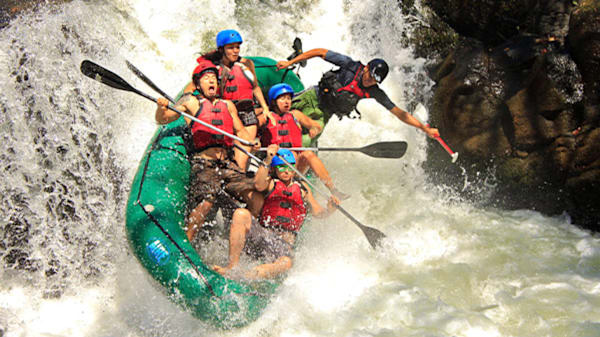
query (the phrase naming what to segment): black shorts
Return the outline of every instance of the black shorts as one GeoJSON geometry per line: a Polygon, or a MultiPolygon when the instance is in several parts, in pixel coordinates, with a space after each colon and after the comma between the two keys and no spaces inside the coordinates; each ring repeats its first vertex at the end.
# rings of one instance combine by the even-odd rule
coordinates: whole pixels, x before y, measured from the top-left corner
{"type": "Polygon", "coordinates": [[[292,245],[285,241],[283,239],[278,233],[276,229],[266,228],[259,224],[253,216],[251,228],[246,237],[245,251],[249,255],[256,259],[262,259],[271,262],[275,261],[278,258],[284,256],[292,257],[293,249],[292,245]]]}
{"type": "Polygon", "coordinates": [[[234,197],[241,197],[241,193],[245,191],[254,189],[254,182],[253,178],[249,178],[235,163],[229,160],[209,160],[204,158],[198,153],[193,155],[190,161],[191,166],[190,177],[189,201],[188,202],[192,209],[204,200],[214,203],[217,199],[218,195],[225,192],[234,197]]]}
{"type": "Polygon", "coordinates": [[[249,99],[244,99],[242,100],[234,100],[233,102],[235,105],[239,116],[244,126],[258,125],[258,120],[254,110],[254,101],[249,99]]]}
{"type": "Polygon", "coordinates": [[[238,114],[244,126],[258,125],[258,120],[254,110],[249,110],[251,111],[238,111],[238,114]]]}

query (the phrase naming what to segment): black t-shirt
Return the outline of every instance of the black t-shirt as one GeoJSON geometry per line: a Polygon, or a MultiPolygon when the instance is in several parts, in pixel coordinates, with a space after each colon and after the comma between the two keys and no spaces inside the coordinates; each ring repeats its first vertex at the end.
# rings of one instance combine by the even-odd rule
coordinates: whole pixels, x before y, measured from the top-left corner
{"type": "MultiPolygon", "coordinates": [[[[356,73],[362,65],[360,62],[352,60],[350,57],[330,50],[329,49],[325,56],[325,60],[340,67],[340,71],[338,73],[338,80],[342,86],[348,85],[353,79],[356,73]]],[[[367,91],[372,98],[389,110],[390,110],[396,106],[389,98],[385,92],[376,85],[366,88],[362,86],[362,81],[359,80],[359,87],[362,89],[367,91]]]]}

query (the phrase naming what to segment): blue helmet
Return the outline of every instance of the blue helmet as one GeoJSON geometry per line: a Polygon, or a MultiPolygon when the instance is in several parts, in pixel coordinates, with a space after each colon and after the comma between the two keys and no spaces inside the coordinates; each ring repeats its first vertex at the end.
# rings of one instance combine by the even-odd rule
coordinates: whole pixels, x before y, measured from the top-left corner
{"type": "Polygon", "coordinates": [[[283,157],[287,162],[291,164],[295,164],[296,162],[295,158],[293,154],[289,149],[281,148],[277,151],[277,156],[273,157],[272,161],[271,162],[271,167],[274,167],[280,165],[285,165],[285,163],[279,156],[283,157]]]}
{"type": "Polygon", "coordinates": [[[270,88],[268,94],[269,104],[270,104],[274,101],[280,96],[284,94],[291,93],[293,97],[294,91],[291,86],[286,83],[280,83],[275,85],[270,88]]]}
{"type": "Polygon", "coordinates": [[[217,34],[216,39],[217,48],[219,48],[232,43],[242,43],[243,41],[241,36],[240,33],[235,30],[223,30],[217,34]]]}

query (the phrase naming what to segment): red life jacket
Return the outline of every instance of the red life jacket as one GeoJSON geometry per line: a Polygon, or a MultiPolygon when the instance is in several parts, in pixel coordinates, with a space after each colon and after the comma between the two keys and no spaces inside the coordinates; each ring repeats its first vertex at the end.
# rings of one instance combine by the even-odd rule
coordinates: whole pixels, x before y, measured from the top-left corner
{"type": "MultiPolygon", "coordinates": [[[[234,130],[233,125],[233,120],[227,106],[226,102],[218,99],[213,102],[203,98],[199,100],[200,106],[195,117],[222,130],[232,134],[234,130]]],[[[194,145],[197,150],[203,150],[210,147],[230,147],[234,144],[232,139],[199,123],[192,121],[190,125],[194,145]]]]}
{"type": "Polygon", "coordinates": [[[370,97],[369,93],[359,87],[359,81],[361,81],[364,68],[365,67],[361,64],[358,71],[356,72],[352,81],[347,85],[338,89],[337,91],[338,93],[342,91],[348,91],[355,94],[356,95],[360,98],[368,98],[370,97]]]}
{"type": "Polygon", "coordinates": [[[253,80],[254,80],[251,72],[245,65],[239,62],[235,62],[231,68],[221,65],[219,67],[221,98],[229,100],[238,100],[253,99],[253,80]]]}
{"type": "Polygon", "coordinates": [[[275,179],[275,184],[274,188],[265,198],[263,208],[261,214],[261,222],[264,226],[280,228],[288,231],[297,232],[299,231],[305,219],[307,211],[302,196],[302,188],[299,182],[294,181],[288,186],[279,180],[275,179]]]}
{"type": "Polygon", "coordinates": [[[302,131],[298,125],[292,114],[288,112],[282,116],[276,113],[272,113],[273,118],[277,121],[275,127],[269,120],[267,123],[261,138],[261,142],[262,146],[267,146],[271,144],[276,144],[283,148],[296,147],[302,147],[302,131]]]}

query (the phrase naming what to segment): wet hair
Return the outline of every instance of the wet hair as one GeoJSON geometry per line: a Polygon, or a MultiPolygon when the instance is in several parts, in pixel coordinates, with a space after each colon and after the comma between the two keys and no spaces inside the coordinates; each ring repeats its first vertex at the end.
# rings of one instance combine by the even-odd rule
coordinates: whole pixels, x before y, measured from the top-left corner
{"type": "Polygon", "coordinates": [[[216,65],[220,64],[221,61],[224,55],[224,52],[222,47],[208,52],[201,55],[201,57],[206,59],[212,62],[216,65]]]}

